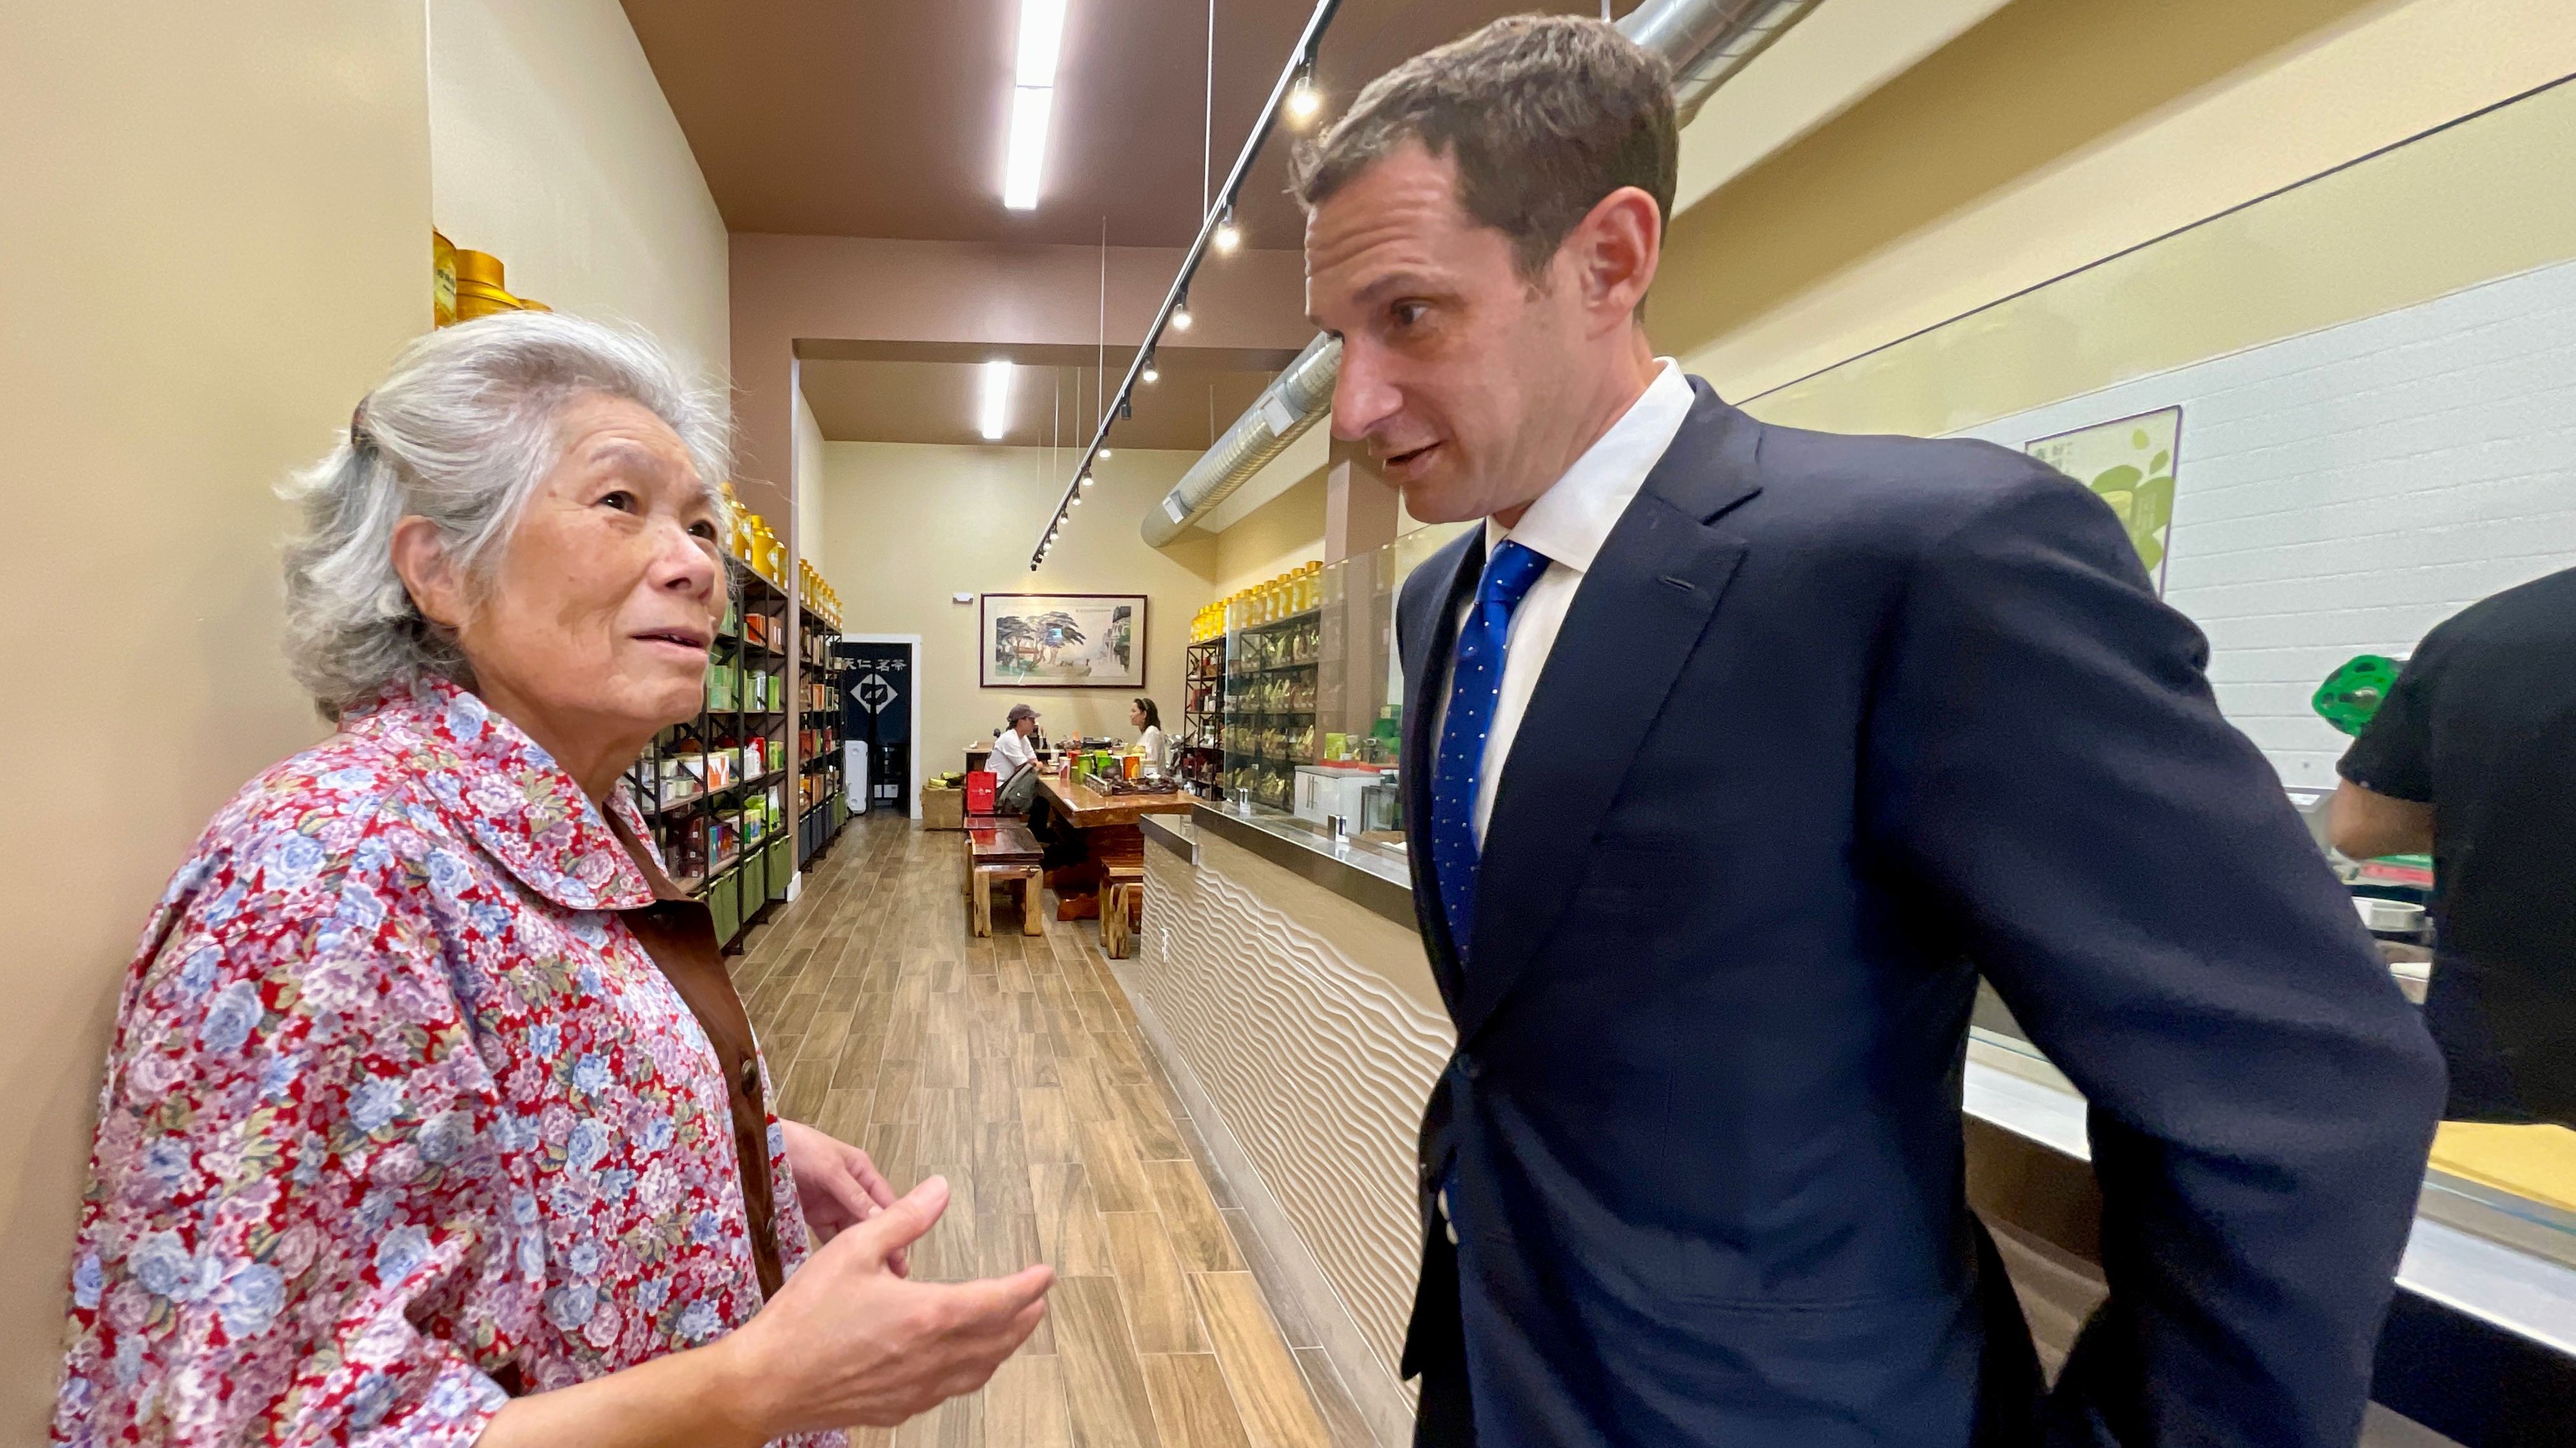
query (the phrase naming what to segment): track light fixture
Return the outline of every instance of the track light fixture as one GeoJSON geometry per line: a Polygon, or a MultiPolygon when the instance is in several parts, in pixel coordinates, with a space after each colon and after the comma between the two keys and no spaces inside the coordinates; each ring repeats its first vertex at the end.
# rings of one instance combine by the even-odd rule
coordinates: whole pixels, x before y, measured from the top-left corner
{"type": "MultiPolygon", "coordinates": [[[[1095,425],[1089,451],[1081,455],[1042,540],[1032,555],[1032,570],[1046,558],[1081,496],[1093,484],[1092,467],[1114,456],[1107,442],[1115,424],[1134,419],[1134,387],[1161,380],[1154,347],[1171,331],[1192,332],[1195,322],[1189,296],[1193,273],[1209,252],[1228,256],[1243,249],[1245,238],[1235,207],[1263,144],[1283,119],[1290,127],[1305,128],[1324,115],[1324,97],[1316,82],[1316,59],[1325,31],[1342,5],[1342,0],[1311,0],[1311,12],[1294,46],[1277,72],[1266,107],[1222,181],[1203,194],[1202,204],[1214,207],[1202,220],[1203,230],[1165,296],[1154,329],[1142,338],[1124,381],[1107,399],[1108,411],[1095,425]]],[[[1068,0],[1014,0],[1018,5],[1063,8],[1068,0]]]]}
{"type": "Polygon", "coordinates": [[[1308,67],[1301,72],[1285,100],[1285,112],[1292,125],[1302,128],[1313,120],[1322,107],[1322,96],[1313,83],[1312,68],[1308,67]]]}

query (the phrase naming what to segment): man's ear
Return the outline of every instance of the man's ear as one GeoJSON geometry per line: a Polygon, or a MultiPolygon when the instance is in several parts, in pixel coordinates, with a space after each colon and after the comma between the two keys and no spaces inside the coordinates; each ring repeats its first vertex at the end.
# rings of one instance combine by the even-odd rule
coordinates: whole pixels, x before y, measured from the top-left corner
{"type": "Polygon", "coordinates": [[[1579,269],[1579,282],[1586,305],[1606,325],[1628,323],[1652,286],[1659,264],[1663,224],[1658,204],[1646,191],[1633,186],[1619,188],[1594,205],[1569,238],[1579,269]]]}
{"type": "Polygon", "coordinates": [[[390,543],[391,561],[418,611],[431,623],[453,630],[461,627],[466,615],[466,598],[462,580],[436,524],[423,516],[407,515],[396,523],[390,543]]]}

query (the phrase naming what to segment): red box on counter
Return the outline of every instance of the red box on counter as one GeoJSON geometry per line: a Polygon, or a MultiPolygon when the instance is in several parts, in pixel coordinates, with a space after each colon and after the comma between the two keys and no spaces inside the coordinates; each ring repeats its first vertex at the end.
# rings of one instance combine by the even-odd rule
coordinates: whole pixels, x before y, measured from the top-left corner
{"type": "Polygon", "coordinates": [[[976,771],[965,775],[965,809],[969,815],[988,815],[993,814],[998,780],[991,771],[976,771]]]}

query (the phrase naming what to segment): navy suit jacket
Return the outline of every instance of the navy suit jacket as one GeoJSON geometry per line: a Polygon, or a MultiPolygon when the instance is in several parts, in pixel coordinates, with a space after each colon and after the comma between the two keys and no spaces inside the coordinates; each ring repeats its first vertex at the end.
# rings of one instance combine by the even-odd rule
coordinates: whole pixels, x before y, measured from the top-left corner
{"type": "MultiPolygon", "coordinates": [[[[2266,762],[2213,703],[2202,635],[2158,598],[2107,505],[2032,459],[1979,442],[1826,435],[1758,424],[1694,380],[1695,407],[1579,587],[1497,783],[1466,964],[1448,936],[1427,848],[1412,853],[1422,933],[1460,1041],[1423,1129],[1425,1264],[1404,1370],[1463,1347],[1481,1445],[1771,1445],[2210,1444],[2350,1448],[2443,1090],[2440,1061],[2266,762]],[[2087,1098],[2110,1296],[2043,1399],[2018,1305],[1963,1196],[1961,1062],[1980,973],[2087,1098]],[[1466,1241],[1453,1279],[1431,1199],[1445,1181],[1466,1241]]],[[[1429,819],[1433,724],[1460,605],[1476,587],[1484,541],[1475,529],[1428,560],[1403,586],[1397,627],[1408,682],[1404,774],[1416,830],[1429,819]]]]}

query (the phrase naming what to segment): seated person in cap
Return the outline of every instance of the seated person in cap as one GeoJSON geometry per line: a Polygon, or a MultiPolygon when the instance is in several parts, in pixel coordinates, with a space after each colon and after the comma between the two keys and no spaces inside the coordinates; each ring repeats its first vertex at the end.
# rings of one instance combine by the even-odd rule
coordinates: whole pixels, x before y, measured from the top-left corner
{"type": "Polygon", "coordinates": [[[1006,729],[995,738],[986,766],[995,775],[997,786],[1007,783],[1020,767],[1035,764],[1036,752],[1033,740],[1037,732],[1038,714],[1031,706],[1024,703],[1013,706],[1008,715],[1006,729]]]}

